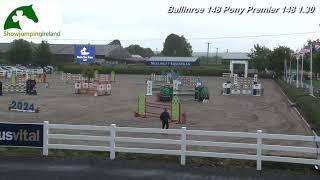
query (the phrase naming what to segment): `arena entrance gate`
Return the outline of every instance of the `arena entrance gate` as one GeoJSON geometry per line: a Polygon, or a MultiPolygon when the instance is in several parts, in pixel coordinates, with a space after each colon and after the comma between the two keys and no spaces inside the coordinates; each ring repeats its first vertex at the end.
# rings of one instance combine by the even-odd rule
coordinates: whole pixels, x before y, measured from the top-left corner
{"type": "Polygon", "coordinates": [[[235,64],[244,64],[245,66],[245,71],[244,78],[247,78],[248,72],[248,61],[230,61],[230,69],[231,75],[230,73],[231,77],[233,77],[234,65],[235,64]]]}

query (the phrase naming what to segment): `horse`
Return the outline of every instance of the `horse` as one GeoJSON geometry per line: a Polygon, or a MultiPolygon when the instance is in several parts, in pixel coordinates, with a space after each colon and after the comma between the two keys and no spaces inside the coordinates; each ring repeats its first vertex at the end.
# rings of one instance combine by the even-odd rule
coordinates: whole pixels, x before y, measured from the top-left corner
{"type": "Polygon", "coordinates": [[[21,27],[19,23],[19,19],[13,18],[15,17],[24,16],[29,19],[33,21],[35,23],[37,23],[39,20],[34,10],[33,9],[32,5],[28,5],[30,6],[22,6],[17,8],[10,13],[5,22],[4,26],[4,30],[11,29],[11,28],[20,29],[21,31],[21,27]],[[19,12],[23,12],[22,14],[19,12]]]}

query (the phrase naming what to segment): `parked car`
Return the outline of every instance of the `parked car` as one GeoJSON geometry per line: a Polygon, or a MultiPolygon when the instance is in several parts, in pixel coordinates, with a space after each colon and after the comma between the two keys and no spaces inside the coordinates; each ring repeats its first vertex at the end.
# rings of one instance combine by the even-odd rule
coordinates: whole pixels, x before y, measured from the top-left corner
{"type": "Polygon", "coordinates": [[[8,69],[2,68],[0,65],[0,77],[5,77],[8,71],[6,70],[8,69]]]}
{"type": "Polygon", "coordinates": [[[6,75],[7,78],[11,78],[13,72],[13,68],[12,70],[11,66],[2,66],[2,69],[6,70],[7,77],[6,75]]]}
{"type": "Polygon", "coordinates": [[[53,72],[53,67],[51,66],[46,66],[43,68],[45,73],[50,74],[53,72]]]}
{"type": "Polygon", "coordinates": [[[27,68],[23,66],[16,66],[15,68],[20,70],[21,72],[22,70],[22,74],[26,74],[27,72],[27,68]]]}
{"type": "Polygon", "coordinates": [[[40,67],[31,67],[33,68],[28,68],[27,72],[28,70],[28,73],[37,74],[43,74],[44,72],[44,70],[40,67]]]}
{"type": "Polygon", "coordinates": [[[25,74],[24,71],[14,66],[10,66],[10,68],[13,74],[14,73],[18,75],[21,75],[25,74]]]}

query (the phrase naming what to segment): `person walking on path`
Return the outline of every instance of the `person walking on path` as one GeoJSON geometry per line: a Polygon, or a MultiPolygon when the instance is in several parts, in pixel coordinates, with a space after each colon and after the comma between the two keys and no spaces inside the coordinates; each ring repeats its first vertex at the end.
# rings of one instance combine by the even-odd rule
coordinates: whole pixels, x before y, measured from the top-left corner
{"type": "Polygon", "coordinates": [[[167,109],[163,109],[165,110],[161,113],[160,118],[161,122],[162,120],[162,129],[164,129],[166,127],[167,130],[169,127],[169,122],[168,122],[170,118],[170,116],[168,112],[167,113],[167,109]]]}

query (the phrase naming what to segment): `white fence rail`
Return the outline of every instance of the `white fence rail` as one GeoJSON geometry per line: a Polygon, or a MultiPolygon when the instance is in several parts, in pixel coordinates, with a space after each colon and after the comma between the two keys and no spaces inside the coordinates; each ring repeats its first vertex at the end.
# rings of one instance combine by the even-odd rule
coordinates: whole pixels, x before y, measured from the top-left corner
{"type": "Polygon", "coordinates": [[[116,127],[115,123],[110,126],[71,125],[61,124],[50,124],[46,121],[44,122],[43,155],[48,156],[48,149],[86,150],[93,151],[105,151],[110,152],[110,159],[115,159],[115,152],[137,153],[175,155],[180,156],[181,165],[186,165],[186,156],[223,158],[228,158],[248,160],[255,160],[257,165],[257,170],[261,170],[262,161],[268,161],[294,163],[316,165],[320,165],[320,159],[316,159],[297,157],[271,156],[263,154],[263,150],[318,154],[320,153],[320,148],[273,145],[263,144],[263,139],[295,141],[300,141],[316,143],[320,142],[320,137],[316,136],[283,135],[281,134],[266,134],[259,130],[255,133],[237,132],[213,131],[187,130],[184,126],[180,129],[166,129],[148,128],[116,127]],[[241,154],[231,153],[209,152],[193,151],[187,150],[187,146],[220,147],[226,148],[249,149],[254,149],[257,154],[241,154]],[[189,140],[186,137],[191,135],[214,137],[219,137],[248,138],[257,142],[253,144],[247,143],[221,142],[189,140]],[[158,144],[171,145],[177,145],[181,148],[177,150],[139,148],[117,147],[117,142],[158,144]],[[148,138],[124,137],[116,136],[117,132],[132,133],[144,133],[167,134],[179,135],[181,139],[164,139],[148,138]],[[109,142],[109,146],[95,146],[81,145],[59,144],[50,144],[48,143],[50,139],[61,140],[81,140],[92,141],[109,142]],[[67,134],[59,134],[51,133],[52,129],[75,130],[83,130],[109,132],[110,136],[75,135],[67,134]]]}
{"type": "Polygon", "coordinates": [[[231,73],[224,73],[223,72],[222,77],[231,77],[231,73]]]}

